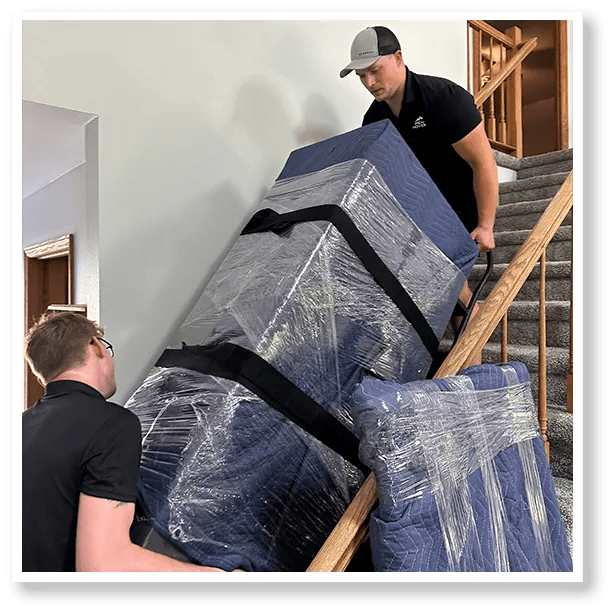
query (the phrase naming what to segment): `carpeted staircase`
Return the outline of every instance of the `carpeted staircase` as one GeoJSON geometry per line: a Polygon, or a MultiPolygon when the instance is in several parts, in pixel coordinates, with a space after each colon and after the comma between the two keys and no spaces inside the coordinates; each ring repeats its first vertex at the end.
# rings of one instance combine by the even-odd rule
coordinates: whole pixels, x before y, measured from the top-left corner
{"type": "MultiPolygon", "coordinates": [[[[547,375],[548,437],[550,444],[550,462],[558,493],[561,508],[572,550],[572,489],[573,415],[566,410],[567,377],[569,370],[572,210],[551,242],[546,252],[547,348],[547,375]]],[[[500,183],[500,198],[495,227],[496,247],[493,252],[494,267],[490,279],[483,289],[480,299],[484,299],[502,273],[572,169],[572,149],[519,159],[495,152],[498,167],[516,171],[516,180],[500,183]]],[[[524,361],[531,373],[535,403],[537,399],[538,341],[538,309],[540,265],[538,263],[508,311],[508,360],[524,361]]],[[[500,331],[498,327],[484,348],[482,361],[493,363],[500,362],[500,331]]],[[[469,282],[474,287],[486,268],[483,255],[475,266],[469,282]]]]}

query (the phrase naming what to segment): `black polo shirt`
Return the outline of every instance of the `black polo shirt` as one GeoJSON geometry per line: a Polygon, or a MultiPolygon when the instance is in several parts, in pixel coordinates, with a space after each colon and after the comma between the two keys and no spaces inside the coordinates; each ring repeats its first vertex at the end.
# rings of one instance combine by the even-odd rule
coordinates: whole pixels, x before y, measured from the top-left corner
{"type": "Polygon", "coordinates": [[[64,380],[50,383],[43,398],[23,413],[22,422],[22,500],[22,555],[22,571],[75,571],[75,541],[79,496],[81,492],[91,496],[126,502],[135,502],[141,449],[141,427],[137,416],[120,406],[107,401],[97,390],[80,382],[64,380]]]}
{"type": "Polygon", "coordinates": [[[477,207],[473,187],[472,169],[451,147],[478,126],[482,119],[471,94],[463,88],[449,80],[443,78],[412,73],[407,67],[404,97],[399,117],[395,116],[386,102],[374,101],[364,116],[363,126],[385,119],[390,119],[451,206],[456,212],[469,232],[477,226],[477,207]]]}

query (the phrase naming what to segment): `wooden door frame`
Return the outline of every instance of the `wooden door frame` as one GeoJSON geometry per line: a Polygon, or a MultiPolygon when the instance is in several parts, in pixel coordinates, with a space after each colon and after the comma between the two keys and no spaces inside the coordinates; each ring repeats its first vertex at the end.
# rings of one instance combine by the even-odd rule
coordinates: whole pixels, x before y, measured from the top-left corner
{"type": "Polygon", "coordinates": [[[559,150],[569,149],[569,93],[568,88],[569,84],[568,73],[569,56],[568,35],[568,22],[564,20],[557,20],[555,25],[554,48],[556,52],[555,65],[556,91],[556,103],[557,125],[558,131],[557,138],[559,150]]]}
{"type": "MultiPolygon", "coordinates": [[[[24,248],[24,336],[35,321],[46,310],[50,309],[57,310],[63,305],[53,305],[45,304],[34,297],[32,283],[36,282],[29,276],[30,260],[49,260],[62,257],[67,257],[67,303],[65,307],[74,309],[74,249],[74,240],[72,234],[67,234],[24,248]],[[33,311],[33,303],[37,303],[36,312],[33,311]]],[[[38,395],[36,380],[27,363],[25,363],[24,390],[24,409],[26,409],[38,395]]]]}
{"type": "MultiPolygon", "coordinates": [[[[27,304],[29,295],[28,272],[27,259],[31,259],[46,260],[66,256],[68,260],[68,304],[74,303],[74,240],[72,234],[67,234],[56,238],[52,239],[24,248],[24,265],[25,299],[27,304]]],[[[27,314],[27,307],[26,310],[26,330],[28,329],[27,314]]]]}

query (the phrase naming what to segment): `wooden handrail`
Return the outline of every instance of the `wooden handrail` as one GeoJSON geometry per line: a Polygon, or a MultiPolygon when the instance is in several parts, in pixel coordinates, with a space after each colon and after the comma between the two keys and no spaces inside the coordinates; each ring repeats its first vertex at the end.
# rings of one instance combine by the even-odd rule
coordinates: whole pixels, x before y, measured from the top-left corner
{"type": "MultiPolygon", "coordinates": [[[[454,375],[462,369],[469,366],[482,351],[488,339],[505,314],[531,272],[573,205],[573,175],[572,171],[502,275],[500,279],[473,317],[437,372],[435,378],[454,375]]],[[[372,472],[367,478],[348,508],[308,568],[306,572],[341,572],[345,570],[353,554],[365,537],[366,531],[364,524],[377,499],[376,482],[372,472]]]]}
{"type": "Polygon", "coordinates": [[[513,39],[498,30],[484,21],[478,20],[468,20],[468,24],[475,29],[483,32],[489,36],[504,44],[508,47],[514,47],[514,43],[513,39]]]}
{"type": "Polygon", "coordinates": [[[378,496],[374,474],[370,473],[347,509],[308,568],[306,572],[343,572],[366,536],[365,521],[369,513],[374,506],[378,496]]]}
{"type": "Polygon", "coordinates": [[[537,45],[537,38],[531,38],[521,47],[517,54],[513,56],[499,73],[494,76],[488,84],[475,94],[474,100],[477,107],[481,106],[493,93],[513,72],[537,45]]]}

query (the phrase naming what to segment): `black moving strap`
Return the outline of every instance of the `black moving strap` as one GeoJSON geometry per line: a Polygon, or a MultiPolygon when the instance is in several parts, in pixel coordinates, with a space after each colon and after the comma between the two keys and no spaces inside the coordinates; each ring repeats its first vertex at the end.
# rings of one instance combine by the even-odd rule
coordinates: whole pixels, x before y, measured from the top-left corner
{"type": "Polygon", "coordinates": [[[434,359],[437,358],[439,342],[428,322],[404,288],[364,237],[347,213],[337,205],[321,205],[288,213],[280,214],[270,209],[262,209],[255,214],[242,231],[242,235],[268,231],[272,231],[279,234],[297,222],[327,221],[335,226],[374,279],[397,306],[405,317],[411,324],[434,359]]]}
{"type": "Polygon", "coordinates": [[[235,381],[251,391],[272,407],[364,472],[369,472],[359,458],[359,442],[356,436],[292,382],[262,358],[245,348],[228,342],[210,347],[184,345],[182,349],[166,349],[156,364],[159,367],[181,367],[214,376],[235,381]]]}

